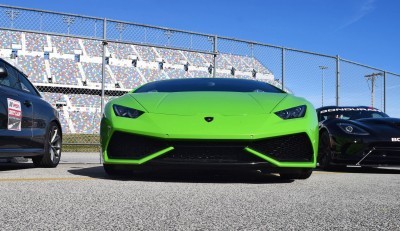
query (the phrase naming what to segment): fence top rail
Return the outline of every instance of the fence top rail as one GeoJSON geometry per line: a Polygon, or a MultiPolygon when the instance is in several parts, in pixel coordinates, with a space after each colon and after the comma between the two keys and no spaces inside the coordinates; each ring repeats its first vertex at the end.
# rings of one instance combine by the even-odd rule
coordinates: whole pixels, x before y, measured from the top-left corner
{"type": "Polygon", "coordinates": [[[110,19],[103,19],[107,21],[107,22],[120,23],[137,26],[149,28],[162,30],[174,32],[183,33],[188,34],[201,36],[213,38],[217,36],[215,35],[202,33],[190,31],[176,29],[165,27],[156,26],[145,24],[136,23],[125,21],[116,20],[110,19]]]}
{"type": "MultiPolygon", "coordinates": [[[[348,63],[356,65],[367,68],[375,70],[380,72],[384,72],[389,73],[384,70],[377,68],[366,65],[352,61],[340,58],[340,60],[348,63]]],[[[395,75],[397,75],[396,73],[395,75]]]]}
{"type": "Polygon", "coordinates": [[[5,30],[17,32],[23,32],[27,33],[38,34],[54,36],[60,36],[73,38],[82,39],[92,40],[101,41],[107,41],[100,37],[90,37],[77,35],[69,34],[53,33],[55,32],[41,31],[32,30],[20,29],[8,28],[4,27],[0,27],[0,30],[5,30]]]}
{"type": "Polygon", "coordinates": [[[12,9],[21,10],[32,11],[42,13],[57,14],[65,16],[71,16],[75,17],[91,19],[98,20],[104,20],[104,18],[90,16],[74,14],[69,13],[65,13],[54,11],[42,10],[40,9],[28,8],[13,6],[6,5],[0,4],[0,8],[8,8],[12,9]]]}
{"type": "Polygon", "coordinates": [[[280,46],[264,43],[257,42],[253,41],[243,40],[235,38],[220,36],[218,36],[219,39],[223,39],[238,42],[251,44],[253,45],[266,46],[274,48],[280,49],[297,52],[305,53],[319,56],[336,59],[337,57],[335,56],[318,53],[314,52],[297,49],[280,46]]]}

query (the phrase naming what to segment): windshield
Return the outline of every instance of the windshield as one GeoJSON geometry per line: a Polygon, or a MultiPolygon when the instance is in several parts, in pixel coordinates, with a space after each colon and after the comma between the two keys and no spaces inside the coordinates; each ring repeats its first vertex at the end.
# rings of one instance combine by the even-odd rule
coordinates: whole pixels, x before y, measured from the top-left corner
{"type": "Polygon", "coordinates": [[[177,79],[165,80],[148,83],[140,87],[134,91],[135,93],[154,92],[177,92],[200,91],[214,91],[237,92],[265,92],[280,93],[284,93],[283,91],[267,83],[259,81],[242,79],[216,78],[195,78],[191,79],[177,79]]]}
{"type": "Polygon", "coordinates": [[[319,113],[319,121],[321,121],[329,119],[339,119],[352,120],[366,118],[378,118],[389,117],[389,116],[379,110],[374,108],[361,107],[359,108],[334,108],[322,110],[319,113]]]}

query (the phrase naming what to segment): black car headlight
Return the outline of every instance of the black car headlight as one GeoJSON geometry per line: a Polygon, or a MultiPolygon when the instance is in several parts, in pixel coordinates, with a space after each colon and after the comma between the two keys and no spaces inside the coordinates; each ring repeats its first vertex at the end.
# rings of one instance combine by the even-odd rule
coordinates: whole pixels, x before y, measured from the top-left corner
{"type": "Polygon", "coordinates": [[[144,112],[139,110],[122,106],[113,104],[115,105],[113,105],[114,112],[117,116],[131,118],[135,119],[142,115],[144,112]]]}
{"type": "Polygon", "coordinates": [[[303,105],[295,107],[280,111],[276,112],[274,113],[281,118],[286,120],[287,119],[301,118],[305,116],[306,110],[306,105],[303,105]]]}
{"type": "Polygon", "coordinates": [[[341,130],[348,134],[357,135],[369,135],[369,133],[363,129],[353,124],[347,123],[339,123],[337,124],[341,130]]]}

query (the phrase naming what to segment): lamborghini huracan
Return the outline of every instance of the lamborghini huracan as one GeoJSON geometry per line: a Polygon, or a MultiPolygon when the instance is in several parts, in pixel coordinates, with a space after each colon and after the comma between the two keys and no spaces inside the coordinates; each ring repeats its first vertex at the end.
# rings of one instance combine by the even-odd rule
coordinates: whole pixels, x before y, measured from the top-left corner
{"type": "Polygon", "coordinates": [[[317,113],[320,127],[320,137],[318,161],[320,168],[329,170],[339,166],[343,167],[349,165],[365,167],[394,166],[400,166],[400,119],[390,117],[386,114],[378,109],[365,106],[349,106],[345,107],[339,106],[327,106],[317,109],[317,113]]]}
{"type": "Polygon", "coordinates": [[[181,168],[227,168],[232,169],[244,167],[270,173],[279,173],[280,177],[286,179],[305,179],[309,177],[316,166],[316,158],[318,147],[318,124],[315,108],[306,100],[287,93],[267,83],[255,80],[220,78],[191,78],[163,80],[147,83],[120,97],[112,100],[106,104],[101,123],[101,141],[104,170],[110,175],[118,175],[127,170],[145,168],[155,169],[159,167],[181,168]]]}

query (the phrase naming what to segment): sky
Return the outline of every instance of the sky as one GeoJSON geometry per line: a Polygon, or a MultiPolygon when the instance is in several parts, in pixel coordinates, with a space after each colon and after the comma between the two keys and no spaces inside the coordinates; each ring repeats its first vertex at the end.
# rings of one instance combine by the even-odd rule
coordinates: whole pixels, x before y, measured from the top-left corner
{"type": "Polygon", "coordinates": [[[254,0],[239,1],[235,0],[171,0],[167,1],[153,0],[116,0],[110,1],[94,0],[0,0],[0,4],[98,17],[158,26],[248,40],[262,43],[315,52],[334,56],[338,55],[342,58],[399,74],[400,73],[400,1],[396,0],[254,0]]]}

